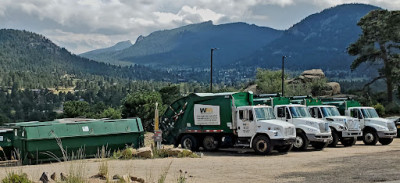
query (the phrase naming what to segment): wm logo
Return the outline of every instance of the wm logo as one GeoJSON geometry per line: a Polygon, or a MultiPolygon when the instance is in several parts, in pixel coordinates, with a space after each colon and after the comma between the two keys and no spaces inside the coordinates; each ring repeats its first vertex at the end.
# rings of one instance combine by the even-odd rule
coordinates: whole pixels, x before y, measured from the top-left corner
{"type": "Polygon", "coordinates": [[[202,114],[207,113],[213,113],[213,109],[211,108],[200,108],[200,111],[202,114]]]}

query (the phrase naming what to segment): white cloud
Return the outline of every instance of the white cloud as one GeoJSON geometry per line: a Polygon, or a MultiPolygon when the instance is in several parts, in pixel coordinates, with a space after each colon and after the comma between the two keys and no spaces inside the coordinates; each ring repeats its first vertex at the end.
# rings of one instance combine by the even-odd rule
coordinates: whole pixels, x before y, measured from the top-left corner
{"type": "Polygon", "coordinates": [[[284,29],[304,18],[308,15],[339,4],[356,2],[371,4],[392,10],[400,9],[400,0],[279,0],[164,0],[160,1],[142,0],[69,0],[0,0],[0,28],[12,28],[30,30],[45,35],[55,42],[75,53],[79,53],[93,49],[109,46],[123,40],[135,40],[138,35],[147,35],[156,30],[174,28],[179,26],[211,20],[216,24],[234,22],[238,21],[252,23],[262,26],[270,26],[274,28],[284,29]]]}

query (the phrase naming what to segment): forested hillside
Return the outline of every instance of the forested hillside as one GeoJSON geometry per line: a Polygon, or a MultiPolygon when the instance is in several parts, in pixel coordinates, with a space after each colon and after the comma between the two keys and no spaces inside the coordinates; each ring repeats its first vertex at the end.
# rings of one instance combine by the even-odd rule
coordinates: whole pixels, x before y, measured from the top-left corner
{"type": "Polygon", "coordinates": [[[149,68],[141,66],[120,67],[97,62],[74,55],[65,49],[59,47],[43,36],[33,33],[25,31],[2,29],[0,33],[0,86],[7,87],[12,87],[12,85],[17,84],[21,87],[26,88],[43,88],[61,86],[69,87],[73,85],[73,79],[90,79],[94,77],[104,77],[105,80],[116,80],[120,79],[139,80],[174,80],[174,77],[170,74],[158,71],[156,72],[149,68]]]}

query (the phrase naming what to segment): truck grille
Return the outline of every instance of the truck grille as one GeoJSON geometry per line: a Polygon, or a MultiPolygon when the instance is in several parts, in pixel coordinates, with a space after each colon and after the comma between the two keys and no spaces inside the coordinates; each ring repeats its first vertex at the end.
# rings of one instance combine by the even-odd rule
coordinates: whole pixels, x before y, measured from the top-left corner
{"type": "Polygon", "coordinates": [[[287,127],[289,128],[285,128],[285,136],[294,136],[295,134],[295,128],[291,127],[287,127]]]}
{"type": "Polygon", "coordinates": [[[320,132],[323,133],[330,131],[329,130],[329,124],[327,123],[319,123],[320,132]]]}
{"type": "Polygon", "coordinates": [[[389,122],[388,124],[387,122],[387,126],[389,130],[389,131],[393,131],[397,129],[396,128],[394,122],[389,122]]]}
{"type": "Polygon", "coordinates": [[[360,130],[359,125],[360,124],[356,121],[352,120],[348,120],[346,123],[348,130],[353,131],[357,130],[356,131],[360,130]]]}

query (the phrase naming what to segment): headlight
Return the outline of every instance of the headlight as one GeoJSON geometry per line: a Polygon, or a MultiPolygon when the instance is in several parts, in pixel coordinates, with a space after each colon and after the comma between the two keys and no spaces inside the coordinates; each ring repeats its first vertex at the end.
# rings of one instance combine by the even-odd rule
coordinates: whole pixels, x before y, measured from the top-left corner
{"type": "Polygon", "coordinates": [[[345,129],[344,128],[344,126],[341,126],[341,125],[337,127],[341,130],[345,129]]]}
{"type": "Polygon", "coordinates": [[[388,131],[388,128],[386,127],[378,126],[376,127],[378,131],[388,131]]]}

